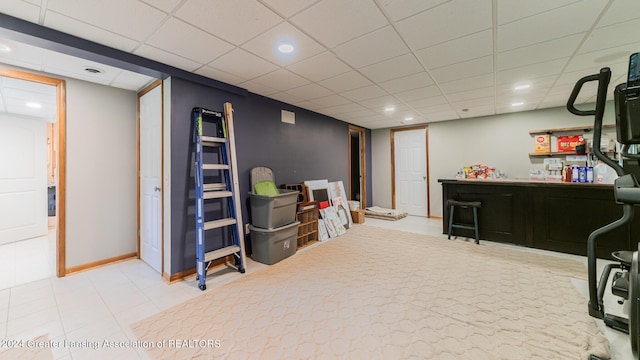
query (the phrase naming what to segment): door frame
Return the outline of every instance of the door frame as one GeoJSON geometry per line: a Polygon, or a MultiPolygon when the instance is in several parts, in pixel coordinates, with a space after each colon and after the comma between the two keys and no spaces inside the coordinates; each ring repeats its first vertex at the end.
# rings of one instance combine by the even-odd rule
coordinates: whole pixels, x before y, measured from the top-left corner
{"type": "Polygon", "coordinates": [[[409,127],[391,129],[390,132],[391,165],[391,175],[392,209],[396,209],[396,187],[395,164],[395,133],[402,131],[420,130],[425,129],[425,155],[426,183],[426,194],[427,218],[431,218],[430,203],[430,189],[429,162],[428,139],[428,125],[417,125],[409,127]]]}
{"type": "Polygon", "coordinates": [[[360,182],[361,192],[360,191],[361,197],[360,201],[362,209],[366,208],[367,204],[366,203],[366,157],[366,134],[364,128],[348,124],[348,149],[349,188],[349,193],[351,193],[351,187],[352,179],[351,175],[352,161],[352,147],[351,132],[354,131],[359,133],[360,141],[360,170],[362,177],[360,182]]]}
{"type": "MultiPolygon", "coordinates": [[[[141,260],[141,250],[140,246],[141,236],[141,203],[140,199],[141,191],[140,185],[141,177],[140,165],[141,167],[140,155],[141,151],[140,144],[140,128],[141,124],[140,115],[140,98],[160,85],[161,97],[161,155],[160,163],[161,165],[161,183],[163,182],[164,176],[164,90],[163,81],[159,79],[150,84],[137,93],[137,114],[136,118],[137,154],[137,209],[137,258],[141,260]]],[[[161,223],[160,225],[161,229],[160,234],[161,259],[160,275],[162,278],[164,271],[164,214],[164,186],[161,186],[161,223]]]]}
{"type": "Polygon", "coordinates": [[[56,88],[56,123],[58,127],[57,138],[58,149],[57,154],[57,165],[58,169],[56,189],[56,215],[57,219],[56,234],[56,275],[63,278],[66,274],[66,178],[66,85],[65,80],[42,75],[25,72],[23,71],[0,67],[0,76],[7,77],[55,86],[56,88]]]}

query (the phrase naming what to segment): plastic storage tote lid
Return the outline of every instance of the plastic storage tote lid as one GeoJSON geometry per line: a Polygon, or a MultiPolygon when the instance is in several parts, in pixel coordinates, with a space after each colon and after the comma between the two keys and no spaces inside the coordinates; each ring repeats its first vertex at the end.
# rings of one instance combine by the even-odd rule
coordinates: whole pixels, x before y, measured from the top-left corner
{"type": "Polygon", "coordinates": [[[254,187],[254,190],[257,195],[269,196],[278,195],[279,191],[276,187],[273,181],[269,180],[264,180],[256,183],[254,187]]]}
{"type": "Polygon", "coordinates": [[[254,190],[257,183],[263,181],[269,180],[275,183],[275,181],[272,170],[268,167],[255,167],[251,169],[250,173],[251,189],[254,190]]]}

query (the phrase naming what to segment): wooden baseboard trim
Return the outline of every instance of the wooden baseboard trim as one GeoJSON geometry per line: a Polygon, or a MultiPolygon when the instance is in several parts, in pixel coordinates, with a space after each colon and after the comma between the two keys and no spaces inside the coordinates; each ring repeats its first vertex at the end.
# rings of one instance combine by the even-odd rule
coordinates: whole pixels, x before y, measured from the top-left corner
{"type": "Polygon", "coordinates": [[[429,218],[434,219],[440,219],[440,220],[444,217],[442,216],[436,216],[432,215],[430,216],[429,217],[429,218]]]}
{"type": "MultiPolygon", "coordinates": [[[[172,284],[186,279],[187,278],[196,274],[196,267],[188,269],[183,271],[176,273],[170,275],[166,273],[162,273],[163,280],[169,284],[172,284]]],[[[232,255],[227,257],[223,258],[212,261],[209,267],[209,269],[215,268],[223,265],[228,262],[233,260],[232,255]]]]}
{"type": "Polygon", "coordinates": [[[131,253],[118,256],[89,263],[81,265],[66,268],[65,275],[68,275],[89,270],[119,262],[138,258],[138,252],[133,252],[135,253],[131,253]]]}

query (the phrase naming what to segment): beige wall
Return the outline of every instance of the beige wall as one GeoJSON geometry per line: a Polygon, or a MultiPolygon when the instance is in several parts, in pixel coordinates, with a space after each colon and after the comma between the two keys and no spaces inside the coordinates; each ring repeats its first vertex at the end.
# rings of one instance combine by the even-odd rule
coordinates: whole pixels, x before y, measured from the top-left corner
{"type": "MultiPolygon", "coordinates": [[[[530,168],[542,168],[542,158],[531,158],[528,154],[533,151],[533,137],[529,134],[530,130],[588,125],[593,125],[593,117],[579,117],[571,114],[563,107],[555,108],[433,123],[428,124],[428,147],[430,184],[430,207],[432,216],[442,216],[442,207],[441,186],[437,179],[454,178],[457,171],[464,166],[480,163],[492,166],[507,173],[509,178],[528,178],[530,168]]],[[[390,207],[391,203],[390,169],[390,148],[389,129],[372,130],[373,166],[372,172],[373,200],[374,205],[390,207]]],[[[608,102],[605,116],[605,123],[614,123],[614,103],[608,102]]],[[[615,131],[605,133],[606,138],[615,137],[615,131]]]]}
{"type": "Polygon", "coordinates": [[[67,196],[66,211],[66,264],[68,268],[135,252],[137,247],[136,150],[136,112],[137,96],[134,92],[66,78],[67,102],[67,176],[66,192],[67,196]]]}

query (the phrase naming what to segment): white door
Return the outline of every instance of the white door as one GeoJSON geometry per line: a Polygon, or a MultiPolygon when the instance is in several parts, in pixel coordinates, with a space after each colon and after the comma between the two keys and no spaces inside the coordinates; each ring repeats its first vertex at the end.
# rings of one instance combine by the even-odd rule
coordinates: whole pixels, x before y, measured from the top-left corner
{"type": "Polygon", "coordinates": [[[47,151],[46,122],[42,120],[35,120],[7,115],[0,115],[0,245],[46,235],[48,228],[47,195],[47,151]]]}
{"type": "Polygon", "coordinates": [[[140,114],[140,258],[157,271],[161,273],[162,255],[162,234],[161,230],[162,222],[162,190],[161,186],[162,136],[162,99],[161,86],[157,86],[139,98],[140,114]]]}
{"type": "Polygon", "coordinates": [[[410,215],[423,216],[427,216],[426,151],[426,129],[398,131],[394,132],[394,151],[396,202],[396,208],[405,210],[410,215]]]}

